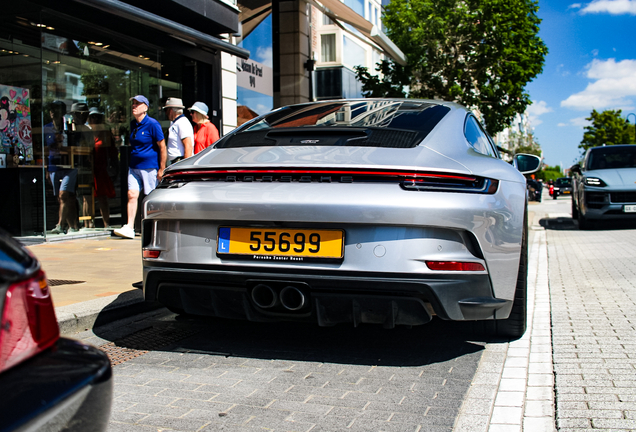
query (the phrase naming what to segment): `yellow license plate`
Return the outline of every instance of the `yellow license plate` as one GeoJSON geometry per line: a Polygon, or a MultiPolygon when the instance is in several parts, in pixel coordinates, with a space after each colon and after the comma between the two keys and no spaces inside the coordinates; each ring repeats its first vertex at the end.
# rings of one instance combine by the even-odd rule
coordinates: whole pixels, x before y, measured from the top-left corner
{"type": "Polygon", "coordinates": [[[570,194],[570,191],[569,190],[565,190],[564,192],[563,190],[563,194],[570,194]]]}
{"type": "Polygon", "coordinates": [[[246,228],[238,227],[220,227],[217,244],[217,254],[221,256],[237,256],[241,257],[250,256],[254,259],[278,259],[286,261],[303,261],[307,258],[328,259],[343,259],[344,230],[298,229],[246,228]]]}

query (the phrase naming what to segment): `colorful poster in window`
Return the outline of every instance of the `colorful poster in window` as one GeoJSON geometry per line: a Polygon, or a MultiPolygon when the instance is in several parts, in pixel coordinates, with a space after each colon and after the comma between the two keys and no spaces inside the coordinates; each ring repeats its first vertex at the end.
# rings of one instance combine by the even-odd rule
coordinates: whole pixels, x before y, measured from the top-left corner
{"type": "Polygon", "coordinates": [[[14,148],[14,154],[24,157],[25,162],[33,160],[32,134],[31,127],[29,90],[20,87],[8,86],[0,84],[0,153],[11,153],[11,148],[14,148]]]}

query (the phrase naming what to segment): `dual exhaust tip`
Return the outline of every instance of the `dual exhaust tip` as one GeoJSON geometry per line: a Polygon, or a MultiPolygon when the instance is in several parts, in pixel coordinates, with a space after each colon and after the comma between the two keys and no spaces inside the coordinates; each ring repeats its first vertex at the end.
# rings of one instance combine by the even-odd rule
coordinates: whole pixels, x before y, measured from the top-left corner
{"type": "Polygon", "coordinates": [[[251,296],[254,303],[259,307],[263,309],[270,309],[280,305],[287,310],[292,311],[297,311],[303,308],[306,304],[306,296],[300,289],[294,286],[286,286],[280,290],[280,293],[269,285],[259,284],[252,289],[251,296]]]}

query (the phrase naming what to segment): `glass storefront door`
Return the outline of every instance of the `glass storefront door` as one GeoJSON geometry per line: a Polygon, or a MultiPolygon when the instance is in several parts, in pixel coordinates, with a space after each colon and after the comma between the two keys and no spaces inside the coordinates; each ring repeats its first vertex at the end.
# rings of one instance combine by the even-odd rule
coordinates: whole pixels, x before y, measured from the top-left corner
{"type": "Polygon", "coordinates": [[[161,51],[157,48],[54,13],[49,13],[27,3],[23,12],[0,16],[0,180],[3,190],[3,209],[0,213],[4,227],[16,236],[63,236],[69,233],[93,233],[124,223],[129,126],[131,118],[130,97],[143,93],[151,102],[149,116],[165,121],[160,109],[163,96],[181,96],[181,85],[162,76],[161,51]]]}
{"type": "Polygon", "coordinates": [[[102,229],[121,224],[125,177],[121,175],[127,159],[125,152],[130,116],[130,97],[139,94],[147,95],[156,113],[159,102],[159,77],[160,66],[158,52],[132,56],[114,49],[108,40],[76,40],[42,32],[43,136],[41,158],[46,166],[48,190],[44,193],[47,204],[47,226],[49,235],[60,235],[64,233],[102,229]]]}

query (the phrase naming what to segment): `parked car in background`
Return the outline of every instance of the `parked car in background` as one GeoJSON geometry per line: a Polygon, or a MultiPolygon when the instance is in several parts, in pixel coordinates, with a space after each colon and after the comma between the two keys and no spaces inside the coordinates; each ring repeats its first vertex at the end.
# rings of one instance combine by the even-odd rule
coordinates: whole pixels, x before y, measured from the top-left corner
{"type": "Polygon", "coordinates": [[[107,356],[98,349],[69,339],[61,338],[47,281],[38,261],[29,252],[6,233],[0,229],[0,394],[4,395],[0,407],[0,431],[103,431],[107,429],[112,397],[112,376],[110,362],[107,356]]]}
{"type": "Polygon", "coordinates": [[[159,302],[178,313],[262,321],[310,321],[326,327],[340,323],[376,323],[388,327],[426,324],[435,315],[443,319],[464,321],[487,320],[494,335],[521,336],[526,326],[527,203],[526,180],[519,170],[528,173],[538,170],[540,158],[530,155],[515,155],[515,168],[501,159],[494,144],[472,113],[460,105],[428,100],[366,99],[316,102],[283,107],[248,122],[202,152],[168,168],[159,187],[145,199],[142,241],[145,299],[159,302]]]}
{"type": "Polygon", "coordinates": [[[636,145],[613,145],[588,149],[586,153],[582,164],[576,164],[570,169],[574,174],[574,190],[572,198],[572,217],[578,220],[579,229],[590,229],[596,221],[607,220],[621,220],[636,221],[636,145]]]}
{"type": "Polygon", "coordinates": [[[528,196],[528,200],[541,202],[542,198],[542,191],[543,187],[542,183],[536,180],[532,179],[527,179],[528,196]]]}
{"type": "Polygon", "coordinates": [[[553,185],[550,189],[550,194],[553,199],[557,199],[561,195],[572,195],[572,185],[571,178],[567,177],[563,177],[555,180],[553,185]]]}

